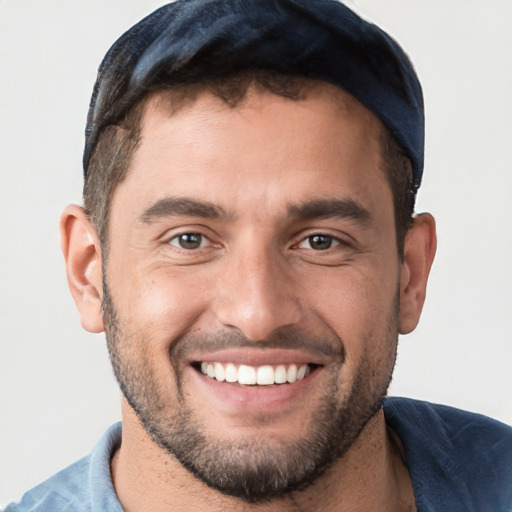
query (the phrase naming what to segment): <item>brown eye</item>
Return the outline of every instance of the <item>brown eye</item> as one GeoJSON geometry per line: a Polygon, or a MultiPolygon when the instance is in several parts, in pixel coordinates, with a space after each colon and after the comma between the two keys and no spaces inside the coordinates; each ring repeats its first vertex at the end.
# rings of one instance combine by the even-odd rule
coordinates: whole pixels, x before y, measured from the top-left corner
{"type": "Polygon", "coordinates": [[[198,249],[204,246],[205,241],[205,237],[198,233],[185,233],[174,237],[169,241],[170,244],[176,247],[187,250],[191,250],[198,249]]]}
{"type": "Polygon", "coordinates": [[[306,238],[303,243],[307,243],[312,250],[321,251],[329,249],[334,245],[335,241],[333,237],[326,235],[320,234],[316,234],[306,238]]]}

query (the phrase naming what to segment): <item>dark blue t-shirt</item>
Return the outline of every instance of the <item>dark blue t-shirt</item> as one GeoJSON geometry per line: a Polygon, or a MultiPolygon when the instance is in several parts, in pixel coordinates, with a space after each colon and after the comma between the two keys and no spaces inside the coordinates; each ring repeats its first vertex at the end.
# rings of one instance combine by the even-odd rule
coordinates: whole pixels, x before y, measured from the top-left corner
{"type": "Polygon", "coordinates": [[[512,512],[512,428],[485,416],[445,406],[401,398],[390,398],[385,401],[384,410],[387,424],[396,431],[402,441],[413,485],[418,512],[512,512]]]}
{"type": "MultiPolygon", "coordinates": [[[[384,411],[387,423],[399,436],[402,442],[413,484],[418,512],[512,512],[512,428],[484,416],[448,407],[402,398],[389,398],[384,401],[384,411]]],[[[90,454],[25,494],[19,503],[10,504],[3,512],[123,512],[114,490],[110,473],[110,460],[121,441],[121,423],[108,429],[90,454]]]]}

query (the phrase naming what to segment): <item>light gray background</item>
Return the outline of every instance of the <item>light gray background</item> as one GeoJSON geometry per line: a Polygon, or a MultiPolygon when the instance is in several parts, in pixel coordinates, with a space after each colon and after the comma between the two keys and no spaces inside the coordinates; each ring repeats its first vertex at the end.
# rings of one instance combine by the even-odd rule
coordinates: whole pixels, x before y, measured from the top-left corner
{"type": "MultiPolygon", "coordinates": [[[[0,0],[0,505],[88,452],[105,427],[119,418],[118,393],[108,363],[103,336],[82,332],[67,286],[58,238],[58,216],[66,203],[80,202],[82,137],[89,98],[99,61],[113,40],[137,20],[165,2],[153,0],[0,0]]],[[[358,9],[393,34],[412,57],[424,87],[427,116],[427,146],[425,175],[417,209],[432,211],[438,220],[439,246],[423,317],[417,331],[401,340],[399,359],[391,392],[479,411],[512,424],[512,206],[512,0],[359,0],[358,9]]]]}

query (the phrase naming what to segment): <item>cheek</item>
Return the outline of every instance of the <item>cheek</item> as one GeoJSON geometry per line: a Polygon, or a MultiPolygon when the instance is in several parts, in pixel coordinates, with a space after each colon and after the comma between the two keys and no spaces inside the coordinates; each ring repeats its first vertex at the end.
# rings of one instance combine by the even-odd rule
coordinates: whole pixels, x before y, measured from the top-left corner
{"type": "MultiPolygon", "coordinates": [[[[330,327],[344,343],[347,360],[347,364],[356,364],[362,358],[364,353],[369,351],[389,349],[387,342],[390,336],[390,323],[396,323],[395,312],[395,301],[397,282],[397,276],[386,277],[375,275],[371,276],[358,272],[347,271],[329,277],[329,293],[316,293],[312,300],[315,305],[316,314],[326,325],[330,327]]],[[[327,288],[317,287],[317,291],[327,288]]]]}
{"type": "Polygon", "coordinates": [[[168,346],[192,326],[204,310],[209,299],[207,287],[197,274],[190,272],[172,272],[162,269],[147,273],[135,274],[130,282],[126,281],[117,289],[119,313],[124,320],[126,325],[130,325],[132,331],[138,331],[151,340],[154,349],[159,347],[163,350],[167,350],[168,346]]]}

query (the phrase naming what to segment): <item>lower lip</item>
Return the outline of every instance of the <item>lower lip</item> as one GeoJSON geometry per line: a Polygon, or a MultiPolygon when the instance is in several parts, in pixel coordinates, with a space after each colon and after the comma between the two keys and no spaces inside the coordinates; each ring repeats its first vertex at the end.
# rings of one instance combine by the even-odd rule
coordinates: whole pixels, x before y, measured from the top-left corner
{"type": "Polygon", "coordinates": [[[206,376],[192,368],[194,382],[200,389],[201,396],[206,399],[209,403],[214,402],[215,407],[224,411],[238,413],[242,412],[255,413],[281,411],[287,407],[297,406],[297,401],[302,401],[322,372],[322,367],[318,367],[305,378],[294,383],[265,386],[245,386],[225,382],[221,382],[206,376]]]}

